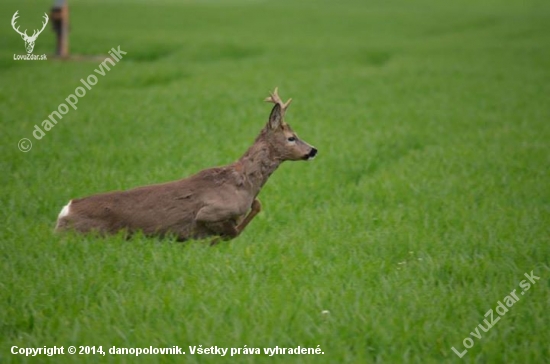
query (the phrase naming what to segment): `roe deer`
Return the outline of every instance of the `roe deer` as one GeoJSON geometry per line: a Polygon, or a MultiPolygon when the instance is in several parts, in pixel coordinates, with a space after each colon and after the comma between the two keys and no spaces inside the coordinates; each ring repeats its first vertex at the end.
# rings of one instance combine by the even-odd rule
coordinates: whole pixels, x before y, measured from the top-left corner
{"type": "Polygon", "coordinates": [[[57,223],[56,231],[73,230],[84,233],[93,231],[103,234],[112,234],[122,230],[130,234],[141,230],[146,236],[174,236],[180,241],[210,237],[216,237],[212,243],[237,237],[261,210],[261,203],[256,197],[270,176],[283,161],[312,160],[317,153],[317,149],[299,139],[290,126],[283,120],[285,112],[292,100],[282,103],[276,87],[274,92],[265,100],[275,104],[270,114],[268,122],[257,137],[254,143],[239,160],[226,166],[210,168],[184,179],[166,183],[141,187],[125,191],[115,191],[72,200],[60,212],[57,223]]]}

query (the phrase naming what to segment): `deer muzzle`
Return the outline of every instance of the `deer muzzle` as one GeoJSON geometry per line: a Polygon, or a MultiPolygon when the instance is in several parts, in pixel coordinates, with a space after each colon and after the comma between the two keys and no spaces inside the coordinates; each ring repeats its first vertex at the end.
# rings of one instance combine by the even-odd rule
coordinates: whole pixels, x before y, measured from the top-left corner
{"type": "Polygon", "coordinates": [[[312,147],[308,154],[304,157],[304,160],[309,161],[314,159],[318,152],[316,148],[312,147]]]}

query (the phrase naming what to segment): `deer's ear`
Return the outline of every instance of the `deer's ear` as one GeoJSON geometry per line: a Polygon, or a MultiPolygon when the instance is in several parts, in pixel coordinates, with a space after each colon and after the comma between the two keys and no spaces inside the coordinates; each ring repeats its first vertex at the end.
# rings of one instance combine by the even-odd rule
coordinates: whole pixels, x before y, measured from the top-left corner
{"type": "Polygon", "coordinates": [[[283,123],[283,119],[282,110],[281,106],[278,104],[273,107],[273,108],[270,115],[268,124],[272,130],[274,130],[280,127],[283,123]]]}
{"type": "Polygon", "coordinates": [[[25,35],[23,34],[21,34],[21,37],[24,41],[25,39],[25,35]]]}

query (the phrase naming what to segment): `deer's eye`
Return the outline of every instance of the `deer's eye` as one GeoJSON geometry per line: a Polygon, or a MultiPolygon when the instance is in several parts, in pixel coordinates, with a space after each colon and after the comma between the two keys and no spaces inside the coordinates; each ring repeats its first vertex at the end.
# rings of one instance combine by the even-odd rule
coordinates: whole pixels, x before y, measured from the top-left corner
{"type": "Polygon", "coordinates": [[[293,135],[291,138],[290,136],[287,140],[290,142],[292,142],[296,141],[296,139],[293,135]]]}

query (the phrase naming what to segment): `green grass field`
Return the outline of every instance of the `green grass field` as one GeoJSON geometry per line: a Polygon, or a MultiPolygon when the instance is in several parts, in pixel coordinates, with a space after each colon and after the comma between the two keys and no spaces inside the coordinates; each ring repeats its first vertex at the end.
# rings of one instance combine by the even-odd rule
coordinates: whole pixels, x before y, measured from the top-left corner
{"type": "Polygon", "coordinates": [[[38,141],[32,132],[99,66],[99,60],[53,61],[54,37],[49,26],[37,39],[34,54],[50,54],[49,61],[14,61],[14,54],[25,54],[24,43],[9,25],[13,13],[19,9],[21,28],[37,28],[51,1],[1,1],[0,83],[1,162],[0,297],[0,363],[61,363],[68,362],[303,363],[542,363],[550,361],[550,54],[550,4],[546,1],[262,1],[246,0],[220,1],[71,1],[71,53],[104,56],[117,45],[127,54],[49,131],[38,141]],[[208,167],[227,164],[240,157],[266,122],[271,106],[261,101],[277,85],[283,98],[294,98],[286,119],[303,139],[320,149],[314,163],[286,163],[274,174],[259,196],[265,209],[238,239],[211,248],[204,242],[179,243],[141,237],[131,239],[53,234],[57,213],[71,198],[182,178],[208,167]],[[182,347],[187,355],[70,355],[25,357],[11,354],[12,347],[33,348],[56,345],[101,347],[182,347]],[[323,355],[190,355],[189,346],[234,348],[322,348],[323,355]],[[515,288],[519,299],[488,332],[475,329],[515,288]],[[540,280],[520,296],[520,283],[531,270],[540,280]],[[29,138],[34,145],[26,154],[17,149],[20,138],[29,138]]]}

